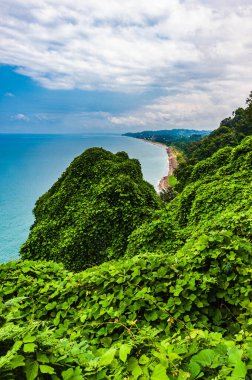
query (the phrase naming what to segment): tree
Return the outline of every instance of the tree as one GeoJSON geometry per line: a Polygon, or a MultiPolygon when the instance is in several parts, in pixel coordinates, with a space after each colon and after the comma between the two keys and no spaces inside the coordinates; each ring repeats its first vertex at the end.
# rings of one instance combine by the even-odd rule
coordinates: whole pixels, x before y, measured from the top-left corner
{"type": "Polygon", "coordinates": [[[249,96],[246,101],[247,106],[248,105],[247,109],[249,120],[251,123],[252,121],[252,91],[251,91],[249,96]]]}

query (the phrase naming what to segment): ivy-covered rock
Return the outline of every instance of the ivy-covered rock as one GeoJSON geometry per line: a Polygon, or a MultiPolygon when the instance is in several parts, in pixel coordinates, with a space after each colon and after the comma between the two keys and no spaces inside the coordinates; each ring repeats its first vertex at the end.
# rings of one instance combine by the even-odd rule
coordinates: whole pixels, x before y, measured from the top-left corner
{"type": "Polygon", "coordinates": [[[109,259],[122,257],[126,249],[128,237],[134,229],[151,216],[152,212],[160,206],[160,201],[153,187],[143,179],[139,162],[134,159],[129,159],[128,155],[124,152],[113,154],[101,148],[91,148],[75,159],[69,167],[47,193],[42,196],[37,202],[34,210],[35,220],[28,239],[21,249],[21,256],[25,259],[34,259],[53,260],[57,262],[63,262],[66,268],[77,271],[93,265],[97,265],[109,259]]]}

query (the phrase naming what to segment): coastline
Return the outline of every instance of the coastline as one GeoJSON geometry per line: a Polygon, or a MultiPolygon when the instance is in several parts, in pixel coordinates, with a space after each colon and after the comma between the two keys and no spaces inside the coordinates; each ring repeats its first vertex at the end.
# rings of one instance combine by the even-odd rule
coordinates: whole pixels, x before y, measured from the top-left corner
{"type": "Polygon", "coordinates": [[[161,143],[144,139],[140,139],[146,142],[151,144],[156,145],[162,148],[165,148],[167,154],[168,166],[168,171],[167,176],[162,177],[158,185],[158,190],[159,192],[164,191],[166,191],[169,187],[168,181],[169,177],[173,175],[175,169],[177,168],[178,164],[176,154],[172,147],[161,143]]]}
{"type": "Polygon", "coordinates": [[[175,151],[173,149],[171,146],[166,147],[166,148],[168,163],[168,172],[167,176],[165,176],[160,180],[159,185],[158,187],[160,192],[162,191],[166,191],[169,187],[168,180],[173,174],[178,165],[175,151]]]}

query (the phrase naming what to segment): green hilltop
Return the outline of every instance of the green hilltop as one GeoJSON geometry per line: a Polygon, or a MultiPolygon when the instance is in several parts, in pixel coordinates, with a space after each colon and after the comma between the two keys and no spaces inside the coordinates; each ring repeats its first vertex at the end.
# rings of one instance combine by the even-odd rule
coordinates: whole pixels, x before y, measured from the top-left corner
{"type": "Polygon", "coordinates": [[[64,263],[67,269],[75,270],[82,270],[90,266],[98,264],[109,259],[122,257],[126,249],[128,236],[152,214],[154,210],[160,207],[160,201],[154,189],[150,184],[143,180],[140,163],[135,159],[129,159],[128,155],[124,152],[113,154],[101,148],[90,148],[76,158],[50,190],[37,201],[34,209],[35,221],[28,239],[21,249],[21,254],[24,259],[46,259],[64,263]]]}
{"type": "Polygon", "coordinates": [[[168,203],[162,202],[152,187],[143,180],[139,163],[121,152],[115,155],[97,148],[86,151],[74,161],[52,188],[37,201],[34,212],[36,219],[27,241],[21,249],[21,260],[0,265],[0,379],[106,380],[165,380],[210,379],[248,380],[252,378],[252,185],[252,93],[245,109],[238,109],[232,117],[224,120],[218,129],[205,137],[184,147],[185,163],[181,164],[175,173],[177,179],[174,183],[175,198],[168,203]]]}

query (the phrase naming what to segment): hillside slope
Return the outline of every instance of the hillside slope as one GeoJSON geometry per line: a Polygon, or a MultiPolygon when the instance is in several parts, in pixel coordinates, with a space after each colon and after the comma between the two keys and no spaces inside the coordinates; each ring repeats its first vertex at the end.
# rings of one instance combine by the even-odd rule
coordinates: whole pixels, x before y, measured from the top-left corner
{"type": "Polygon", "coordinates": [[[181,164],[176,173],[177,178],[180,182],[177,187],[177,190],[181,191],[184,186],[190,182],[190,176],[194,166],[198,162],[212,156],[216,152],[220,149],[226,147],[235,147],[241,142],[244,137],[252,135],[252,91],[246,102],[247,106],[245,109],[239,108],[234,112],[232,117],[228,117],[221,122],[219,127],[208,135],[196,141],[187,144],[183,146],[184,153],[187,157],[187,161],[181,164]]]}
{"type": "MultiPolygon", "coordinates": [[[[151,188],[147,186],[143,205],[148,214],[144,223],[139,223],[129,235],[124,246],[126,253],[124,257],[89,268],[79,273],[70,272],[59,263],[38,260],[32,261],[23,260],[0,265],[0,379],[57,380],[105,379],[128,380],[185,380],[189,379],[220,380],[249,380],[252,376],[252,187],[252,136],[247,136],[234,146],[225,146],[206,159],[202,159],[193,166],[188,183],[175,198],[164,208],[160,208],[151,188]]],[[[57,212],[64,218],[67,207],[53,208],[57,201],[54,197],[66,182],[67,171],[52,190],[37,203],[37,223],[41,222],[38,215],[53,211],[50,218],[57,212]]],[[[141,182],[138,163],[126,164],[126,171],[135,169],[134,174],[141,182]]],[[[116,174],[119,169],[126,158],[125,154],[119,153],[120,163],[116,164],[116,174]]],[[[120,228],[114,230],[113,238],[121,240],[120,228]]],[[[114,155],[103,152],[113,166],[114,155]]],[[[75,184],[70,191],[65,199],[67,204],[75,184]]],[[[85,257],[85,245],[78,255],[85,257]]],[[[124,191],[124,201],[131,195],[124,191]]],[[[42,227],[48,222],[44,216],[42,227]]],[[[112,211],[117,215],[118,208],[112,211]]]]}

